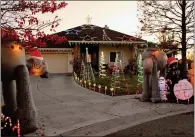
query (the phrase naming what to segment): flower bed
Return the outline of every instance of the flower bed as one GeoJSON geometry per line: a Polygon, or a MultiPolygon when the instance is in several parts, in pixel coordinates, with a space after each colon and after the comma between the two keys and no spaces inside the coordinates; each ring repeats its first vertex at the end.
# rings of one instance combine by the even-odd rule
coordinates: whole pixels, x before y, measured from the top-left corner
{"type": "Polygon", "coordinates": [[[111,96],[120,96],[125,95],[140,94],[141,92],[141,86],[137,86],[137,77],[135,74],[131,79],[130,77],[126,77],[125,80],[121,80],[120,83],[120,89],[115,89],[110,86],[111,84],[111,76],[107,76],[106,78],[102,78],[96,77],[96,81],[93,83],[87,83],[87,81],[84,81],[77,77],[76,72],[74,75],[75,80],[77,83],[85,88],[86,88],[95,92],[97,92],[111,96]],[[128,85],[128,89],[127,87],[128,85]]]}

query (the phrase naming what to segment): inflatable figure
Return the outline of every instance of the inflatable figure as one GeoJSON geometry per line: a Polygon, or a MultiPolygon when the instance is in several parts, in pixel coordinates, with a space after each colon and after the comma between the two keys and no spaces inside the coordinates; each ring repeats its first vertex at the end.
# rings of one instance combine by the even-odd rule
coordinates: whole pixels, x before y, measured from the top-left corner
{"type": "Polygon", "coordinates": [[[1,76],[3,95],[3,99],[5,104],[6,110],[9,110],[8,116],[9,116],[17,115],[17,117],[20,121],[20,129],[22,134],[27,133],[34,132],[37,128],[36,118],[37,114],[34,102],[33,100],[32,91],[28,69],[26,65],[25,54],[25,50],[21,45],[19,42],[14,41],[11,42],[5,43],[1,45],[1,76]]]}
{"type": "Polygon", "coordinates": [[[194,90],[194,62],[192,62],[191,65],[191,69],[189,71],[190,82],[192,85],[194,90]]]}
{"type": "Polygon", "coordinates": [[[174,85],[174,93],[176,97],[177,101],[178,104],[179,102],[179,100],[188,100],[188,105],[189,103],[190,98],[193,96],[193,88],[190,82],[189,83],[187,79],[182,79],[184,80],[180,80],[177,84],[174,85]]]}
{"type": "Polygon", "coordinates": [[[167,74],[166,79],[168,83],[167,83],[169,87],[170,91],[170,93],[168,97],[168,100],[171,101],[176,101],[176,97],[175,97],[173,89],[175,84],[178,83],[178,82],[180,78],[180,72],[178,68],[178,59],[177,61],[174,57],[170,57],[167,62],[168,68],[168,70],[167,74]]]}
{"type": "Polygon", "coordinates": [[[160,94],[161,101],[167,101],[167,93],[168,95],[167,88],[168,88],[166,82],[165,78],[164,77],[160,77],[158,82],[160,94]]]}
{"type": "Polygon", "coordinates": [[[30,56],[28,60],[27,61],[27,65],[30,75],[39,76],[42,78],[48,78],[48,69],[46,61],[44,61],[42,56],[40,52],[39,52],[37,48],[35,48],[31,53],[30,51],[30,56]]]}
{"type": "Polygon", "coordinates": [[[147,49],[149,50],[145,50],[142,55],[143,59],[143,90],[142,95],[140,99],[142,101],[148,101],[157,102],[161,101],[160,94],[158,86],[158,71],[160,71],[160,76],[166,77],[165,76],[165,67],[167,63],[167,58],[166,54],[162,51],[157,50],[153,49],[147,49]]]}

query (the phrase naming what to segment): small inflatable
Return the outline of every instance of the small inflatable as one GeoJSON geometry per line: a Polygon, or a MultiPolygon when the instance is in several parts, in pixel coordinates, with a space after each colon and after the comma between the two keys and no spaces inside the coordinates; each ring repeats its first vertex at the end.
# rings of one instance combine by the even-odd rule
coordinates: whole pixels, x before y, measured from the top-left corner
{"type": "Polygon", "coordinates": [[[193,88],[191,83],[186,80],[188,79],[182,79],[184,80],[180,80],[176,85],[175,83],[174,90],[174,94],[176,97],[178,103],[179,101],[180,100],[188,100],[188,104],[189,103],[189,99],[193,96],[193,88]]]}

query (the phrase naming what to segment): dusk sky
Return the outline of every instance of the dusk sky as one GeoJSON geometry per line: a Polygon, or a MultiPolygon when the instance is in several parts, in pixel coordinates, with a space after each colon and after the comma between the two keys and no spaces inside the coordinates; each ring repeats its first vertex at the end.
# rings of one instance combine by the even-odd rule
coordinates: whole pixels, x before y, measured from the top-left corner
{"type": "MultiPolygon", "coordinates": [[[[135,35],[138,30],[138,26],[139,24],[137,16],[137,1],[65,1],[68,3],[67,7],[54,13],[55,14],[45,14],[37,16],[43,20],[53,20],[56,15],[60,17],[62,20],[59,25],[56,29],[57,32],[61,31],[81,25],[86,23],[86,18],[88,15],[92,18],[91,23],[91,24],[103,27],[106,25],[108,25],[110,29],[122,32],[131,35],[135,36],[135,35]]],[[[145,36],[144,39],[152,41],[155,38],[150,36],[145,36]]],[[[45,33],[51,33],[48,28],[44,30],[47,32],[45,33]]]]}

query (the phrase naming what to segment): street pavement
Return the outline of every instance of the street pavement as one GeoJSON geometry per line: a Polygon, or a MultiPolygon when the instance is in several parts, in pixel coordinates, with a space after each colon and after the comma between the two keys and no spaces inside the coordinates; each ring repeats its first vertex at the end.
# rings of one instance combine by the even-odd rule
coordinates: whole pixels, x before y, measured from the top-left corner
{"type": "Polygon", "coordinates": [[[126,137],[194,137],[194,112],[189,112],[191,113],[186,113],[172,116],[152,121],[147,122],[142,124],[119,131],[106,136],[104,137],[119,137],[117,136],[126,137]]]}
{"type": "Polygon", "coordinates": [[[29,134],[25,136],[35,136],[39,135],[54,136],[105,136],[123,129],[130,127],[149,121],[164,117],[170,116],[176,114],[180,114],[184,112],[190,112],[194,110],[194,105],[192,104],[189,105],[169,103],[162,103],[154,104],[147,102],[141,102],[138,100],[136,100],[134,95],[128,95],[124,96],[114,97],[109,96],[88,90],[75,83],[73,77],[62,74],[56,74],[54,75],[50,75],[50,78],[46,79],[42,79],[38,77],[31,77],[31,82],[33,91],[33,95],[35,103],[37,108],[38,114],[38,119],[39,129],[35,132],[29,134]]]}

